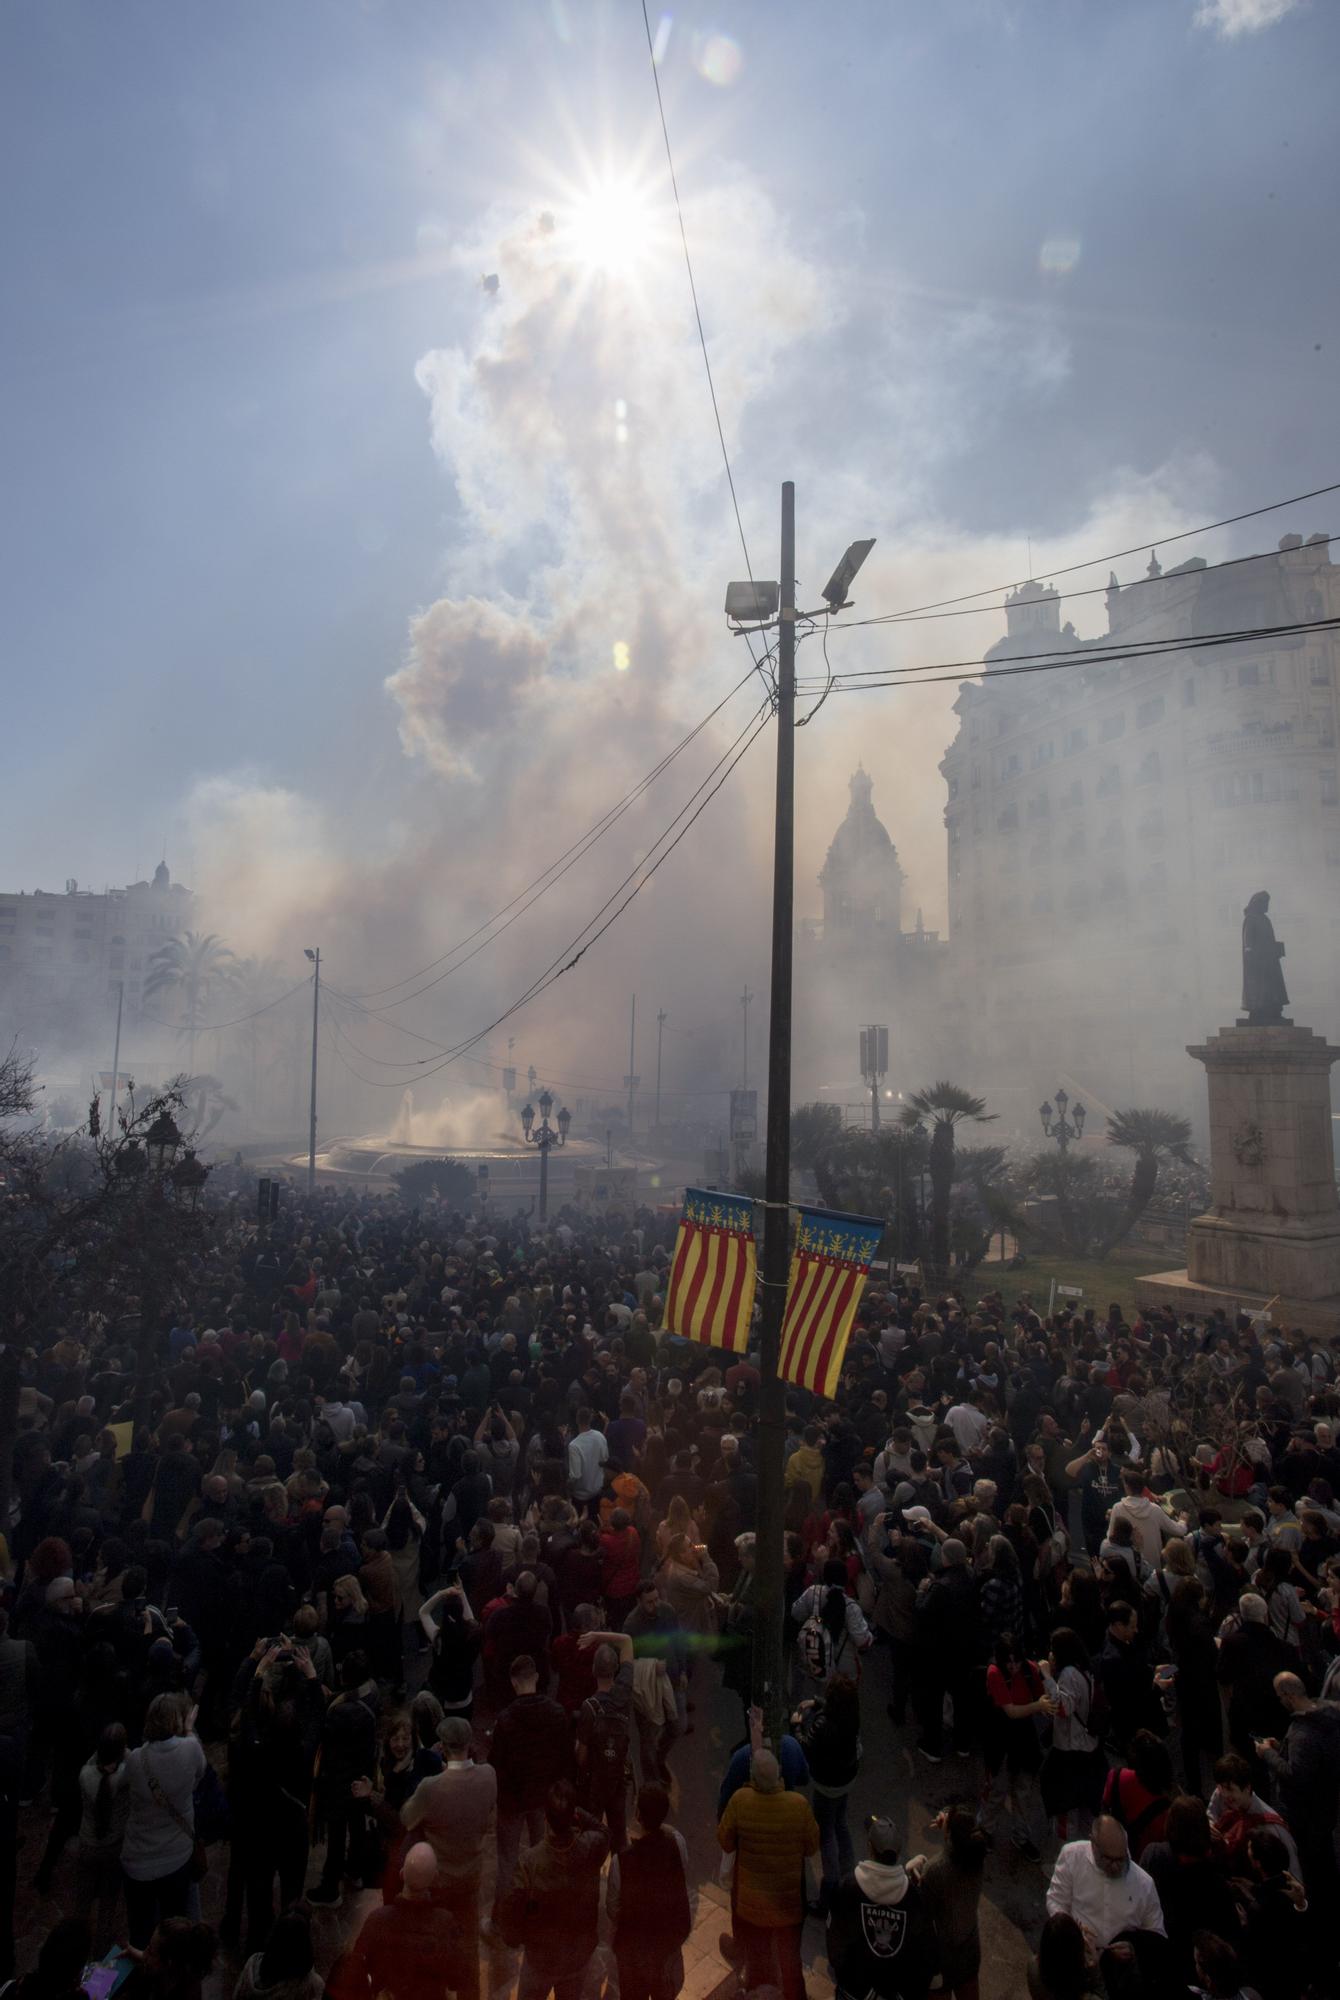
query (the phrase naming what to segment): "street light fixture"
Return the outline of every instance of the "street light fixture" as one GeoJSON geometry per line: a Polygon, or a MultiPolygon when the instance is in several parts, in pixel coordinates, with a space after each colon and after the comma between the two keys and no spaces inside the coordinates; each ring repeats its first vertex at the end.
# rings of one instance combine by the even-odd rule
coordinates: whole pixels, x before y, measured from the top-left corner
{"type": "Polygon", "coordinates": [[[540,1125],[535,1131],[535,1109],[528,1100],[520,1113],[525,1143],[538,1149],[540,1156],[539,1222],[543,1225],[547,1218],[548,1157],[550,1150],[566,1145],[572,1115],[565,1105],[558,1110],[556,1131],[549,1121],[554,1102],[552,1094],[545,1088],[539,1096],[540,1125]]]}
{"type": "Polygon", "coordinates": [[[172,1168],[172,1181],[179,1195],[185,1199],[191,1213],[195,1213],[200,1195],[209,1177],[210,1169],[198,1159],[194,1149],[187,1148],[182,1159],[172,1168]]]}
{"type": "Polygon", "coordinates": [[[171,1165],[182,1142],[182,1134],[166,1107],[158,1113],[145,1134],[144,1141],[149,1167],[155,1174],[160,1175],[171,1165]]]}
{"type": "Polygon", "coordinates": [[[1082,1102],[1076,1101],[1068,1119],[1066,1114],[1070,1099],[1064,1088],[1058,1088],[1055,1094],[1055,1106],[1045,1100],[1039,1108],[1039,1115],[1045,1138],[1055,1140],[1063,1154],[1067,1150],[1071,1141],[1080,1139],[1087,1114],[1082,1102]]]}

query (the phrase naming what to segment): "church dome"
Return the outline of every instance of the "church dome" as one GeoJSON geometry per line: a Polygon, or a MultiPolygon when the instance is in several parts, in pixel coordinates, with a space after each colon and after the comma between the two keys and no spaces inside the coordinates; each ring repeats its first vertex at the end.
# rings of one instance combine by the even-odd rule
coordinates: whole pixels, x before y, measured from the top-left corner
{"type": "Polygon", "coordinates": [[[836,877],[849,875],[874,861],[896,869],[901,876],[894,843],[874,809],[872,801],[872,780],[861,766],[849,781],[850,801],[847,813],[834,835],[819,880],[825,883],[836,877]]]}

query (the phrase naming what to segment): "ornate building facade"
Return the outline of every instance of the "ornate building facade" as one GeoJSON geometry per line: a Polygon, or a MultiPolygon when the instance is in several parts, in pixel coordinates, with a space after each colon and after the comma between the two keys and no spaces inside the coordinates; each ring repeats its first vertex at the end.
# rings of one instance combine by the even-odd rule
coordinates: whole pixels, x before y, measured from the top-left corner
{"type": "Polygon", "coordinates": [[[1291,536],[1268,556],[1212,570],[1198,557],[1164,572],[1153,555],[1144,578],[1107,587],[1108,637],[1087,643],[1061,622],[1058,592],[1030,582],[1006,599],[1007,636],[989,651],[990,670],[957,696],[958,732],[944,759],[950,935],[955,989],[971,995],[969,1080],[1015,1123],[1060,1081],[1103,1107],[1153,1103],[1198,1110],[1203,1093],[1184,1047],[1236,1017],[1241,913],[1251,892],[1266,886],[1288,951],[1285,974],[1298,1019],[1334,1036],[1340,1021],[1340,805],[1336,792],[1340,638],[1334,630],[1266,635],[1267,629],[1340,616],[1340,578],[1324,536],[1291,536]],[[1176,651],[1113,660],[1105,647],[1181,641],[1176,651]],[[1010,674],[1010,662],[1038,652],[1056,656],[1057,670],[1010,674]],[[1232,630],[1264,634],[1232,645],[1197,646],[1202,637],[1232,630]]]}

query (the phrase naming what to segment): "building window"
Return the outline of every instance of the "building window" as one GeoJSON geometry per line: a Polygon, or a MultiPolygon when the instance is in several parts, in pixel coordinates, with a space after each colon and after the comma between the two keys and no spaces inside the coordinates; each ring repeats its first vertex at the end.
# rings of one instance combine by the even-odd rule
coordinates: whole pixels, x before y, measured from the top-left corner
{"type": "Polygon", "coordinates": [[[1030,821],[1047,820],[1050,816],[1050,799],[1045,793],[1030,800],[1028,804],[1028,817],[1030,821]]]}
{"type": "Polygon", "coordinates": [[[1016,830],[1019,822],[1017,805],[1011,804],[999,816],[997,822],[997,830],[1002,833],[1016,830]]]}
{"type": "Polygon", "coordinates": [[[1084,787],[1083,780],[1077,778],[1073,780],[1068,790],[1062,797],[1062,806],[1066,809],[1081,809],[1084,802],[1084,787]]]}
{"type": "Polygon", "coordinates": [[[1194,678],[1189,677],[1183,682],[1182,695],[1182,703],[1185,708],[1193,708],[1196,704],[1196,684],[1194,678]]]}
{"type": "Polygon", "coordinates": [[[1317,656],[1312,659],[1310,666],[1310,681],[1313,686],[1331,686],[1331,677],[1329,664],[1323,656],[1317,656]]]}
{"type": "Polygon", "coordinates": [[[1109,797],[1121,789],[1121,772],[1117,765],[1107,765],[1101,774],[1097,783],[1096,792],[1098,797],[1109,797]]]}
{"type": "Polygon", "coordinates": [[[1067,731],[1064,740],[1064,750],[1067,755],[1077,753],[1087,748],[1088,736],[1087,728],[1083,726],[1077,726],[1067,731]]]}
{"type": "Polygon", "coordinates": [[[1136,711],[1137,727],[1144,728],[1150,726],[1162,719],[1165,712],[1165,703],[1160,695],[1147,700],[1139,704],[1136,711]]]}
{"type": "Polygon", "coordinates": [[[1157,751],[1150,751],[1142,760],[1137,771],[1136,782],[1141,785],[1161,782],[1161,760],[1157,751]]]}
{"type": "Polygon", "coordinates": [[[1321,805],[1326,806],[1334,806],[1337,802],[1337,775],[1335,767],[1323,767],[1320,773],[1320,787],[1321,805]]]}
{"type": "Polygon", "coordinates": [[[1033,761],[1034,767],[1045,765],[1054,759],[1054,741],[1049,739],[1035,744],[1033,752],[1033,761]]]}
{"type": "Polygon", "coordinates": [[[1087,845],[1085,829],[1081,826],[1074,829],[1066,845],[1065,851],[1068,859],[1073,860],[1079,859],[1085,854],[1087,845]]]}
{"type": "Polygon", "coordinates": [[[1124,734],[1125,726],[1125,716],[1123,711],[1103,718],[1100,724],[1099,736],[1101,741],[1109,741],[1117,739],[1124,734]]]}
{"type": "Polygon", "coordinates": [[[958,776],[954,776],[949,779],[948,786],[948,796],[950,800],[956,799],[958,795],[959,785],[958,776]]]}
{"type": "Polygon", "coordinates": [[[1034,915],[1046,915],[1051,914],[1053,907],[1053,896],[1051,890],[1043,888],[1037,891],[1033,896],[1031,904],[1031,910],[1034,915]]]}
{"type": "Polygon", "coordinates": [[[1018,753],[1013,753],[1006,759],[1002,773],[1002,781],[1013,779],[1019,775],[1021,770],[1021,761],[1018,753]]]}
{"type": "Polygon", "coordinates": [[[1099,842],[1103,848],[1115,848],[1123,845],[1125,838],[1125,828],[1119,820],[1112,820],[1107,823],[1099,842]]]}
{"type": "Polygon", "coordinates": [[[1237,682],[1239,687],[1256,686],[1260,684],[1261,676],[1260,665],[1256,662],[1240,663],[1238,667],[1237,682]]]}

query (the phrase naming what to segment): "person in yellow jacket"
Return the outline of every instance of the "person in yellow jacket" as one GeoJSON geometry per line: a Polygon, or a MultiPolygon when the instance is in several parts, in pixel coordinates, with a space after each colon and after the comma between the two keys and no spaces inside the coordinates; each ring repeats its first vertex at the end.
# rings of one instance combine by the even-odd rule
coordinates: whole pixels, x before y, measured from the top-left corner
{"type": "Polygon", "coordinates": [[[807,1878],[815,1878],[820,1841],[818,1825],[807,1800],[798,1793],[785,1791],[776,1754],[756,1745],[752,1751],[749,1782],[732,1795],[718,1825],[718,1841],[724,1853],[734,1857],[731,1887],[734,1941],[743,1959],[742,1976],[747,1991],[768,1985],[780,1989],[782,2000],[806,2000],[800,1945],[806,1910],[807,1878]]]}
{"type": "Polygon", "coordinates": [[[785,1462],[784,1481],[788,1498],[797,1486],[805,1486],[812,1502],[817,1501],[822,1490],[824,1467],[821,1445],[821,1432],[816,1425],[807,1425],[802,1432],[802,1442],[785,1462]]]}

